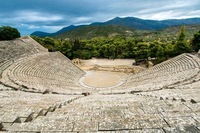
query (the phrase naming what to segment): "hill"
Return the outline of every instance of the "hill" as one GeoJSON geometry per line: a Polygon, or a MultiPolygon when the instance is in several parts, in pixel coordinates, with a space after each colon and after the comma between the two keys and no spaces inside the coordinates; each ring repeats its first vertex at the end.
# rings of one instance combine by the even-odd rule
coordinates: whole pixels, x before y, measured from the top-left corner
{"type": "MultiPolygon", "coordinates": [[[[142,36],[144,39],[148,41],[160,39],[161,40],[175,40],[175,39],[179,33],[181,28],[181,26],[172,26],[170,27],[169,27],[159,30],[146,33],[146,35],[142,36]]],[[[194,25],[185,25],[186,36],[186,40],[188,40],[192,39],[192,38],[196,32],[197,33],[200,29],[200,24],[196,24],[194,25]]]]}
{"type": "Polygon", "coordinates": [[[115,18],[105,22],[96,22],[89,25],[82,25],[76,26],[72,25],[64,28],[54,33],[49,33],[38,31],[31,34],[32,35],[41,36],[39,37],[52,36],[56,36],[63,33],[72,31],[73,30],[84,27],[91,26],[103,26],[114,25],[118,25],[130,28],[141,30],[160,30],[169,27],[174,26],[187,25],[196,24],[200,24],[200,18],[179,19],[164,20],[160,21],[156,20],[146,20],[138,18],[132,17],[127,17],[123,18],[117,17],[115,18]]]}
{"type": "MultiPolygon", "coordinates": [[[[156,39],[165,40],[174,40],[177,36],[180,31],[181,27],[182,26],[173,26],[169,27],[159,30],[154,31],[150,30],[138,30],[130,28],[124,27],[126,26],[110,25],[105,25],[107,26],[101,25],[103,26],[98,25],[94,25],[92,26],[87,26],[78,28],[55,36],[57,38],[68,38],[73,39],[77,38],[82,39],[90,39],[96,37],[112,37],[117,36],[136,37],[140,37],[147,41],[158,40],[156,39]]],[[[186,34],[186,39],[189,40],[192,38],[195,33],[199,31],[200,27],[200,24],[195,24],[197,25],[187,25],[185,26],[186,34]]]]}
{"type": "Polygon", "coordinates": [[[55,36],[57,38],[68,38],[72,39],[77,38],[84,39],[88,39],[96,37],[111,37],[120,35],[121,36],[140,36],[146,33],[150,33],[147,31],[137,30],[130,28],[124,27],[126,26],[112,25],[93,26],[95,25],[91,26],[86,26],[82,27],[66,32],[63,33],[55,36]]]}
{"type": "Polygon", "coordinates": [[[80,27],[83,27],[85,25],[78,26],[70,25],[70,26],[62,28],[62,29],[54,33],[48,33],[40,31],[33,32],[31,35],[33,35],[41,37],[51,36],[55,36],[69,31],[76,29],[80,27]]]}
{"type": "Polygon", "coordinates": [[[48,33],[40,31],[36,31],[31,34],[31,35],[35,36],[44,37],[48,36],[52,36],[53,33],[48,33]]]}
{"type": "Polygon", "coordinates": [[[133,17],[129,17],[121,18],[117,17],[113,19],[106,22],[100,23],[94,23],[90,25],[112,25],[110,24],[126,26],[127,27],[142,30],[158,30],[169,27],[174,26],[183,25],[200,24],[200,18],[196,18],[182,19],[172,19],[159,21],[157,20],[146,20],[138,18],[133,17]]]}

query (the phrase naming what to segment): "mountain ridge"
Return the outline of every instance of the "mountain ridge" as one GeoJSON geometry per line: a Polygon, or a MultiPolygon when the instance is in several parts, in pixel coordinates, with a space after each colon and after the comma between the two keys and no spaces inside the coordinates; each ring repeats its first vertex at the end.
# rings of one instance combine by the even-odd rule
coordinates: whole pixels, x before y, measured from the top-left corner
{"type": "Polygon", "coordinates": [[[147,32],[145,31],[137,30],[123,26],[117,25],[92,25],[88,26],[80,27],[71,31],[67,32],[54,36],[54,37],[58,38],[62,38],[77,39],[75,38],[84,39],[88,39],[96,37],[105,37],[122,36],[137,36],[141,34],[147,32]]]}
{"type": "Polygon", "coordinates": [[[30,35],[34,35],[42,37],[49,36],[57,36],[60,34],[81,28],[87,26],[97,26],[114,25],[123,26],[129,28],[140,30],[160,30],[169,27],[174,26],[185,25],[196,24],[200,24],[200,18],[196,18],[178,19],[174,19],[158,20],[154,20],[142,19],[134,17],[126,17],[124,18],[116,17],[112,19],[105,22],[95,22],[88,25],[77,25],[79,26],[72,25],[65,27],[58,31],[53,33],[50,33],[39,31],[34,32],[30,35]]]}

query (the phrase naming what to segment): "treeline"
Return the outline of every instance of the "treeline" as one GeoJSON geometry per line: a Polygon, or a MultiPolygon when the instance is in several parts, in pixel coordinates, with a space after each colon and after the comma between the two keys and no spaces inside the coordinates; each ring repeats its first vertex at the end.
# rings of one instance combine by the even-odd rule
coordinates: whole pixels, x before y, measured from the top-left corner
{"type": "MultiPolygon", "coordinates": [[[[118,36],[111,38],[95,38],[87,40],[81,39],[70,40],[68,39],[56,39],[48,37],[42,38],[41,38],[34,36],[33,38],[45,47],[51,52],[52,51],[59,51],[69,58],[71,59],[78,58],[85,59],[89,59],[93,57],[100,58],[108,58],[112,59],[121,58],[133,58],[137,60],[137,59],[144,60],[148,59],[148,57],[154,58],[159,62],[163,61],[169,58],[173,57],[182,53],[186,53],[194,51],[193,40],[197,40],[198,39],[189,40],[191,41],[186,41],[185,36],[185,29],[186,28],[182,27],[179,34],[177,35],[176,40],[168,41],[155,40],[150,42],[144,41],[143,39],[139,38],[130,38],[119,36],[118,36]]],[[[198,49],[195,43],[195,50],[198,49]]]]}
{"type": "Polygon", "coordinates": [[[12,40],[20,37],[20,31],[19,33],[18,29],[8,26],[1,26],[0,29],[0,41],[3,40],[12,40]]]}

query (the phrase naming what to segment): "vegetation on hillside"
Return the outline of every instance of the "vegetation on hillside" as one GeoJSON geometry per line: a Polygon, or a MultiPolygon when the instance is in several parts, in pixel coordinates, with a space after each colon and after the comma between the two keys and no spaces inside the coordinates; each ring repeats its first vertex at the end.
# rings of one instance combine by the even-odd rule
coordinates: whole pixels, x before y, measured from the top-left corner
{"type": "Polygon", "coordinates": [[[102,58],[108,58],[112,59],[121,58],[133,58],[137,60],[146,60],[150,57],[156,59],[157,63],[163,61],[167,59],[175,56],[179,54],[187,52],[191,52],[193,51],[193,47],[191,47],[191,43],[196,41],[195,38],[197,35],[195,34],[193,39],[190,40],[186,39],[186,35],[185,26],[183,26],[178,30],[180,30],[178,34],[173,38],[171,38],[168,40],[159,39],[151,40],[152,39],[146,40],[141,37],[126,37],[122,36],[106,37],[101,37],[89,39],[57,39],[48,37],[42,38],[41,38],[34,36],[33,38],[51,51],[59,51],[61,52],[69,58],[71,59],[78,58],[85,59],[89,59],[93,57],[102,58]]]}
{"type": "Polygon", "coordinates": [[[15,28],[13,28],[9,26],[4,26],[0,27],[0,40],[12,40],[16,38],[19,38],[20,36],[20,35],[19,31],[15,28]]]}
{"type": "MultiPolygon", "coordinates": [[[[42,32],[38,31],[31,34],[32,36],[36,36],[43,37],[49,36],[53,37],[54,36],[58,36],[63,33],[65,34],[68,32],[72,32],[70,31],[75,30],[81,28],[81,29],[84,28],[99,26],[104,27],[112,25],[116,25],[124,27],[131,29],[142,30],[159,30],[173,26],[184,25],[200,24],[200,18],[179,19],[161,20],[163,21],[153,20],[148,20],[132,17],[127,17],[123,18],[117,17],[116,18],[109,20],[105,22],[97,22],[87,25],[79,25],[77,26],[71,25],[60,30],[54,33],[50,33],[42,32]]],[[[80,34],[80,36],[85,36],[82,34],[80,34]]],[[[77,38],[76,34],[75,33],[75,38],[77,38]]],[[[73,35],[72,37],[74,37],[73,35]]],[[[66,37],[67,39],[67,36],[66,37]]]]}
{"type": "MultiPolygon", "coordinates": [[[[50,36],[59,39],[59,38],[66,39],[71,39],[73,40],[78,38],[81,39],[85,39],[100,38],[104,37],[105,38],[112,38],[118,36],[122,36],[134,38],[137,37],[142,38],[143,40],[148,42],[156,40],[163,42],[169,41],[176,40],[177,36],[178,32],[179,33],[181,26],[177,26],[166,28],[161,30],[153,31],[143,30],[139,30],[128,28],[123,26],[113,25],[109,25],[105,26],[90,26],[80,27],[76,29],[70,31],[64,32],[54,36],[50,36]]],[[[195,33],[200,29],[200,25],[186,25],[185,28],[185,37],[186,41],[190,41],[195,33]]]]}
{"type": "Polygon", "coordinates": [[[140,30],[136,30],[131,28],[123,27],[125,26],[113,25],[108,25],[104,26],[88,26],[82,27],[66,32],[60,34],[55,36],[55,38],[60,38],[67,39],[65,38],[72,39],[77,39],[75,38],[84,39],[90,39],[94,38],[99,37],[111,38],[115,36],[124,36],[128,37],[139,36],[149,33],[149,31],[140,30]]]}
{"type": "MultiPolygon", "coordinates": [[[[164,29],[150,32],[150,31],[144,35],[142,35],[145,41],[159,40],[163,42],[176,40],[177,36],[178,38],[177,34],[179,33],[182,26],[172,26],[174,27],[169,27],[164,29]]],[[[190,41],[193,37],[194,34],[198,32],[200,28],[200,24],[196,24],[198,25],[187,25],[183,26],[185,27],[185,37],[186,41],[190,41]]]]}

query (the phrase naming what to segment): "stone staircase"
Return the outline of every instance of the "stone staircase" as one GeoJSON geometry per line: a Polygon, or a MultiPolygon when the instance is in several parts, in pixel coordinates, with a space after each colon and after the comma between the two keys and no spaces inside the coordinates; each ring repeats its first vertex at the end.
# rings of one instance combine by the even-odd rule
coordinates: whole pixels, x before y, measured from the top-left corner
{"type": "Polygon", "coordinates": [[[1,97],[0,106],[1,104],[0,113],[1,111],[0,120],[0,131],[5,131],[11,126],[14,124],[19,123],[23,123],[30,122],[36,119],[41,116],[45,116],[49,113],[53,112],[59,108],[61,108],[66,105],[79,98],[83,97],[83,95],[68,95],[48,94],[44,95],[42,94],[38,94],[12,91],[6,92],[8,91],[2,91],[4,92],[0,92],[4,98],[2,99],[1,97]]]}

